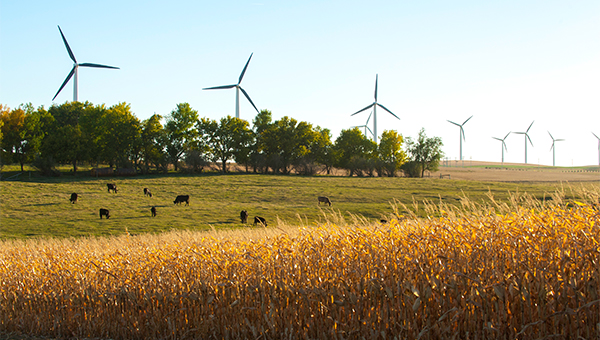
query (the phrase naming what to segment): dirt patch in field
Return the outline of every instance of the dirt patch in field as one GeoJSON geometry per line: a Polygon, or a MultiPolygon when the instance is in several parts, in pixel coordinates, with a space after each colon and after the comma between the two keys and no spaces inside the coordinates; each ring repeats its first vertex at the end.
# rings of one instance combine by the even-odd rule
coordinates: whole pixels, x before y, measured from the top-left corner
{"type": "Polygon", "coordinates": [[[597,167],[577,168],[566,168],[504,163],[506,164],[486,162],[466,161],[463,167],[440,166],[439,171],[430,174],[430,177],[460,180],[491,181],[508,182],[594,182],[592,181],[600,182],[600,171],[597,167]]]}

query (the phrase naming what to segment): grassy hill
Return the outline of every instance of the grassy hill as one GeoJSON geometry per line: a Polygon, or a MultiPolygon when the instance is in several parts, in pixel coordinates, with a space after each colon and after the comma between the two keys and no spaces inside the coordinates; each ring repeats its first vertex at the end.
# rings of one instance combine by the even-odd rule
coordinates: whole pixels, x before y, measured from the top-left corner
{"type": "Polygon", "coordinates": [[[278,222],[297,225],[311,225],[325,220],[325,216],[335,216],[349,220],[359,217],[375,220],[393,215],[392,204],[397,201],[424,215],[418,204],[425,200],[460,205],[461,197],[466,196],[477,202],[488,199],[489,192],[498,200],[507,200],[510,192],[526,192],[541,200],[555,192],[560,185],[550,183],[536,184],[466,181],[430,178],[421,179],[399,178],[370,178],[321,176],[311,177],[246,174],[206,174],[194,175],[140,176],[129,178],[99,178],[64,176],[57,178],[38,178],[0,182],[0,238],[65,237],[93,236],[121,234],[125,232],[136,233],[158,232],[177,229],[201,230],[244,227],[239,221],[239,213],[243,208],[250,213],[250,223],[255,215],[265,217],[270,226],[277,226],[278,222]],[[173,200],[179,194],[190,194],[190,206],[173,205],[173,200]],[[331,207],[316,204],[319,195],[330,197],[333,203],[331,207]],[[99,208],[109,209],[112,215],[109,220],[99,218],[99,208]],[[118,194],[107,193],[108,182],[117,183],[118,194]],[[72,192],[78,193],[80,197],[78,204],[70,204],[69,197],[72,192]],[[153,198],[144,197],[143,190],[146,186],[153,192],[153,198]],[[158,210],[157,217],[152,218],[150,212],[152,205],[158,210]]]}

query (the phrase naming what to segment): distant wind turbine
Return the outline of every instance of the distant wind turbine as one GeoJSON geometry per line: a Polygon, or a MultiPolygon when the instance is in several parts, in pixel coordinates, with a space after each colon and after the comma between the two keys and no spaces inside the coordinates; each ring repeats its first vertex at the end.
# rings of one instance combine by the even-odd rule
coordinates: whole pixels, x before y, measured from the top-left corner
{"type": "Polygon", "coordinates": [[[247,93],[240,85],[248,66],[253,54],[252,52],[244,68],[241,73],[237,84],[220,86],[213,87],[207,88],[203,88],[203,90],[227,89],[236,87],[236,118],[239,118],[239,91],[241,90],[244,95],[253,106],[258,113],[259,111],[255,105],[252,101],[247,93]]]}
{"type": "Polygon", "coordinates": [[[600,165],[600,137],[599,137],[594,133],[592,131],[592,133],[598,140],[598,151],[599,167],[600,165]]]}
{"type": "Polygon", "coordinates": [[[78,101],[78,68],[81,67],[106,68],[111,69],[119,69],[119,67],[116,67],[104,65],[89,63],[78,63],[62,31],[58,25],[58,27],[61,35],[66,48],[68,52],[70,57],[74,63],[73,67],[65,80],[55,95],[52,100],[54,100],[69,81],[74,75],[74,80],[73,101],[78,101]]]}
{"type": "Polygon", "coordinates": [[[549,134],[553,142],[550,150],[553,151],[553,166],[555,166],[555,142],[560,141],[564,141],[564,139],[556,139],[552,136],[550,132],[548,131],[549,134]]]}
{"type": "Polygon", "coordinates": [[[502,164],[504,161],[504,151],[507,150],[506,144],[505,141],[507,137],[512,133],[510,132],[502,139],[496,137],[492,137],[492,138],[502,142],[502,147],[501,145],[502,150],[502,164]]]}
{"type": "Polygon", "coordinates": [[[360,128],[364,128],[364,134],[366,138],[368,138],[367,131],[367,130],[370,132],[372,136],[374,136],[373,132],[368,126],[369,121],[373,113],[374,112],[371,112],[365,124],[364,125],[356,126],[352,126],[355,127],[360,128]]]}
{"type": "Polygon", "coordinates": [[[515,134],[521,134],[525,135],[525,164],[527,164],[527,141],[529,140],[530,143],[533,147],[533,144],[528,134],[529,131],[534,122],[533,120],[532,122],[528,128],[525,132],[515,132],[515,134]]]}
{"type": "Polygon", "coordinates": [[[377,124],[376,107],[378,106],[385,110],[386,111],[391,114],[399,120],[401,119],[398,117],[393,113],[385,107],[377,102],[377,93],[378,75],[376,75],[376,80],[374,96],[375,100],[373,103],[366,107],[358,111],[351,115],[352,116],[353,116],[368,109],[372,107],[373,109],[372,113],[373,115],[373,126],[374,128],[372,133],[373,133],[375,143],[377,144],[377,124]]]}
{"type": "Polygon", "coordinates": [[[446,120],[449,122],[459,127],[460,129],[459,135],[460,143],[460,160],[463,160],[462,153],[462,143],[464,139],[465,141],[465,136],[463,126],[474,116],[471,116],[461,124],[456,123],[449,120],[446,120]]]}

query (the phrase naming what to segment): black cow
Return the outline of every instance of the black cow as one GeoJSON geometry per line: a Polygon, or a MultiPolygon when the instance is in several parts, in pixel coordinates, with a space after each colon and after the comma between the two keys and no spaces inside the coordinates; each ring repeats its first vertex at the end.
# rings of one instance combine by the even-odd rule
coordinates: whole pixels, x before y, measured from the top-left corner
{"type": "Polygon", "coordinates": [[[248,217],[249,215],[247,211],[246,210],[242,210],[240,213],[240,217],[241,221],[242,224],[246,224],[247,222],[248,217]]]}
{"type": "Polygon", "coordinates": [[[151,210],[152,217],[156,217],[156,209],[153,205],[150,210],[151,210]]]}
{"type": "Polygon", "coordinates": [[[110,210],[101,208],[100,210],[99,208],[99,215],[102,220],[103,215],[104,217],[105,215],[108,220],[110,216],[109,211],[110,210]]]}
{"type": "Polygon", "coordinates": [[[110,193],[112,189],[114,193],[117,193],[117,189],[116,184],[111,183],[107,183],[108,192],[110,193]]]}
{"type": "Polygon", "coordinates": [[[178,195],[174,201],[174,204],[180,204],[185,201],[186,205],[189,205],[189,195],[178,195]]]}
{"type": "Polygon", "coordinates": [[[267,225],[266,219],[262,217],[256,216],[254,218],[254,225],[261,224],[266,227],[267,225]]]}
{"type": "Polygon", "coordinates": [[[331,202],[329,198],[327,197],[322,196],[318,196],[318,204],[320,205],[321,201],[322,202],[325,204],[329,204],[330,207],[332,203],[331,202]]]}
{"type": "Polygon", "coordinates": [[[144,188],[143,191],[144,191],[144,195],[150,197],[152,197],[152,194],[148,188],[144,188]]]}
{"type": "Polygon", "coordinates": [[[70,202],[74,204],[75,203],[77,202],[78,198],[78,194],[76,193],[72,193],[70,198],[70,202]]]}

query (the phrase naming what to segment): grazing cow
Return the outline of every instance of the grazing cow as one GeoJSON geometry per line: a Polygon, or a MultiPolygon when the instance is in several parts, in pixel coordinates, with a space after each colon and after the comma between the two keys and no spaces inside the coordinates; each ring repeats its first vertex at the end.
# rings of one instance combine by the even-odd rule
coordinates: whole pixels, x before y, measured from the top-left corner
{"type": "Polygon", "coordinates": [[[318,203],[320,206],[320,203],[328,204],[330,207],[332,204],[329,198],[328,197],[320,196],[318,198],[318,203]]]}
{"type": "Polygon", "coordinates": [[[150,197],[152,197],[152,194],[148,188],[144,188],[143,191],[144,191],[144,195],[150,197]]]}
{"type": "Polygon", "coordinates": [[[112,189],[114,193],[117,193],[117,189],[116,184],[111,183],[107,183],[108,192],[110,193],[112,189]]]}
{"type": "Polygon", "coordinates": [[[262,217],[256,216],[254,218],[254,225],[261,224],[266,227],[267,225],[266,219],[262,217]]]}
{"type": "Polygon", "coordinates": [[[101,208],[100,210],[99,208],[99,215],[102,220],[103,215],[104,217],[105,215],[108,220],[110,216],[109,211],[110,210],[101,208]]]}
{"type": "Polygon", "coordinates": [[[246,224],[247,222],[248,217],[249,215],[247,211],[246,210],[242,210],[240,213],[240,217],[241,221],[242,224],[246,224]]]}
{"type": "Polygon", "coordinates": [[[151,210],[152,217],[156,217],[156,209],[153,205],[150,210],[151,210]]]}
{"type": "Polygon", "coordinates": [[[72,193],[70,198],[70,202],[74,204],[75,203],[77,202],[78,198],[78,194],[76,193],[72,193]]]}
{"type": "Polygon", "coordinates": [[[189,195],[178,195],[174,201],[174,204],[180,204],[185,201],[186,205],[189,205],[189,195]]]}

